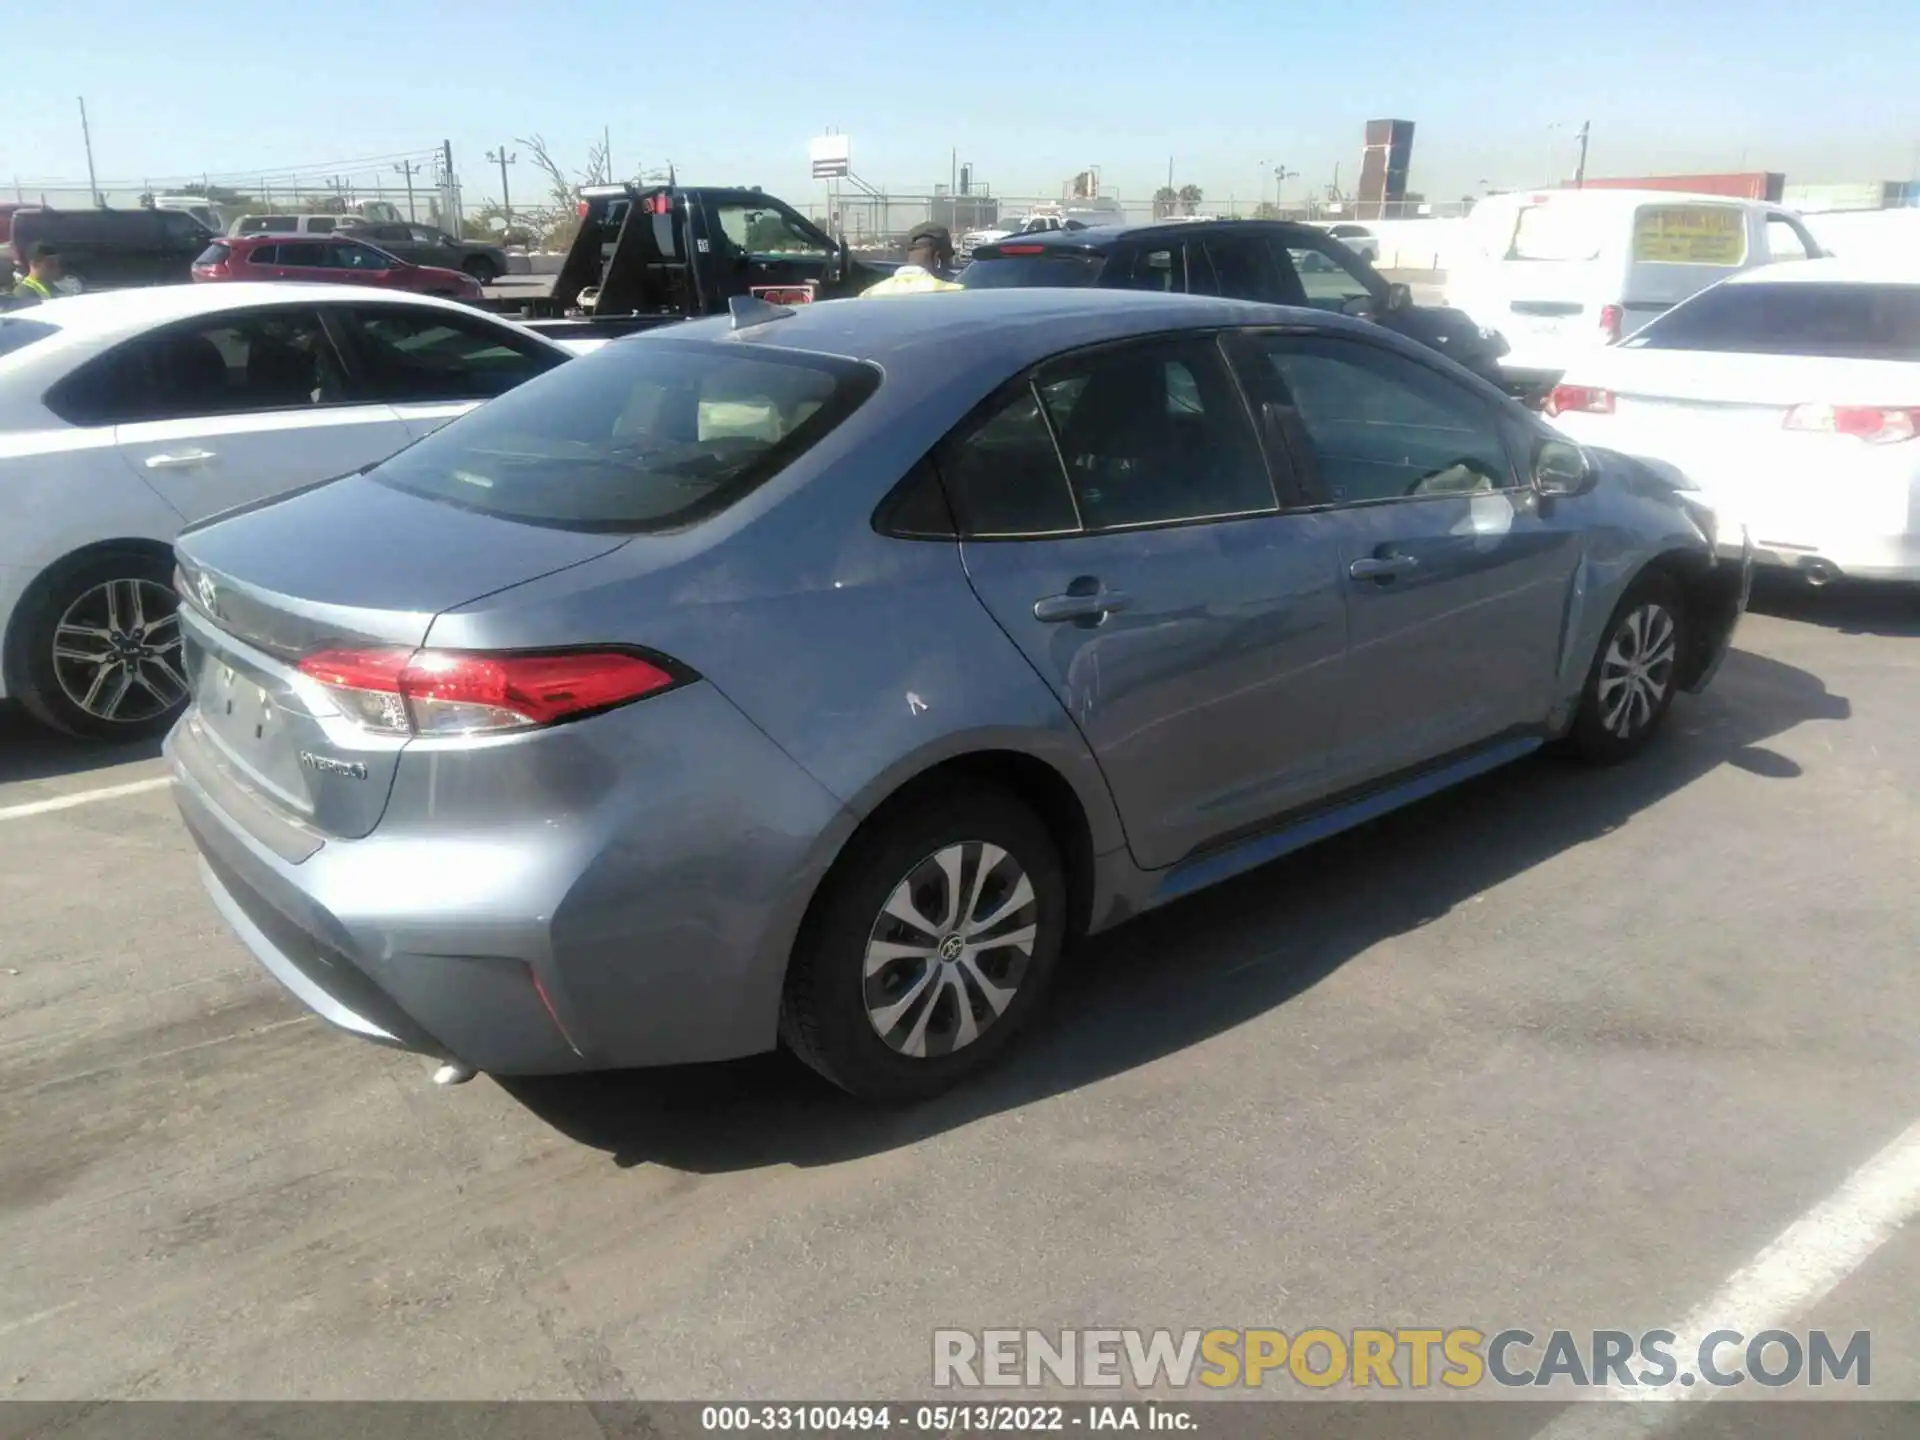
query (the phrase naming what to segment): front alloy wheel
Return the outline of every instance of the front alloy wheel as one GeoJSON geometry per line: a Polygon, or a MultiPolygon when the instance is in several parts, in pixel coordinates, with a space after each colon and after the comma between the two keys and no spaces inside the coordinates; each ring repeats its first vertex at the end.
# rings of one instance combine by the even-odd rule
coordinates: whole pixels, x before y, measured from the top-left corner
{"type": "Polygon", "coordinates": [[[974,1043],[1004,1014],[1019,989],[1032,956],[1037,932],[1035,890],[1015,857],[988,841],[952,843],[919,862],[894,887],[870,932],[866,948],[864,990],[867,1017],[875,1033],[895,1052],[917,1058],[946,1055],[974,1043]]]}
{"type": "Polygon", "coordinates": [[[1615,611],[1595,659],[1582,702],[1568,739],[1570,748],[1583,759],[1600,764],[1616,763],[1638,752],[1657,732],[1675,697],[1681,662],[1687,651],[1687,617],[1678,585],[1671,577],[1657,571],[1646,574],[1634,584],[1615,611]]]}
{"type": "Polygon", "coordinates": [[[1602,658],[1597,688],[1603,727],[1620,741],[1629,741],[1655,721],[1670,698],[1677,653],[1678,626],[1673,612],[1651,598],[1627,613],[1615,630],[1602,658]]]}

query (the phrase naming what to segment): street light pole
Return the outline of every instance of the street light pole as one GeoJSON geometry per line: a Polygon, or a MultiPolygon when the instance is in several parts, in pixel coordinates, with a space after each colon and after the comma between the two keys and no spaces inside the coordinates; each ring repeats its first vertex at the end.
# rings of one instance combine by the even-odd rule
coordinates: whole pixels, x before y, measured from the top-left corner
{"type": "Polygon", "coordinates": [[[502,201],[506,229],[512,229],[512,214],[507,169],[510,164],[517,163],[517,154],[510,154],[504,145],[497,150],[487,151],[486,158],[490,163],[495,163],[499,166],[502,184],[502,201]]]}
{"type": "Polygon", "coordinates": [[[83,140],[88,168],[90,196],[94,207],[100,207],[101,197],[97,183],[93,153],[91,147],[90,132],[84,98],[79,96],[79,109],[83,132],[83,140]]]}
{"type": "Polygon", "coordinates": [[[1584,121],[1578,134],[1579,154],[1574,182],[1576,189],[1583,189],[1590,131],[1590,121],[1584,121]]]}
{"type": "Polygon", "coordinates": [[[416,222],[416,217],[413,177],[418,167],[410,160],[394,163],[392,168],[396,173],[400,173],[405,177],[408,205],[408,222],[416,222]]]}

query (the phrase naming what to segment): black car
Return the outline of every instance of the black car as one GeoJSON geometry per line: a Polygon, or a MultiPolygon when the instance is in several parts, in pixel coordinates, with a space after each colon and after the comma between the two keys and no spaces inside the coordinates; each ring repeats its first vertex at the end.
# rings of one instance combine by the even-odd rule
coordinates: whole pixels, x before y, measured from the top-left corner
{"type": "Polygon", "coordinates": [[[413,264],[464,272],[482,284],[491,284],[508,270],[504,249],[492,244],[458,239],[435,227],[414,223],[379,223],[343,220],[341,229],[413,264]]]}
{"type": "Polygon", "coordinates": [[[24,271],[34,246],[44,241],[58,251],[66,274],[78,280],[89,291],[190,281],[192,264],[213,237],[212,232],[194,216],[180,210],[28,207],[16,211],[12,217],[11,238],[15,265],[24,271]]]}
{"type": "Polygon", "coordinates": [[[1016,236],[978,247],[959,281],[968,288],[1043,286],[1147,289],[1213,295],[1331,311],[1368,319],[1435,350],[1502,388],[1513,389],[1497,363],[1508,347],[1504,339],[1457,310],[1415,305],[1407,285],[1389,282],[1362,257],[1326,232],[1310,226],[1276,221],[1226,220],[1056,231],[1016,236]]]}

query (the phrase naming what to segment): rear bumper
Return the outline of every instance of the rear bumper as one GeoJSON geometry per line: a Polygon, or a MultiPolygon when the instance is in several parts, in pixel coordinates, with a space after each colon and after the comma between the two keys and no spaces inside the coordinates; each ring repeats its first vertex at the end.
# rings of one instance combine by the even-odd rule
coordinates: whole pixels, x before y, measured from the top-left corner
{"type": "Polygon", "coordinates": [[[453,1060],[495,1074],[533,1074],[724,1059],[772,1048],[787,956],[814,884],[851,824],[837,803],[708,685],[696,685],[615,712],[487,749],[437,755],[416,745],[403,757],[386,818],[370,837],[293,848],[225,785],[190,712],[166,742],[177,806],[201,854],[203,882],[223,918],[271,975],[319,1017],[366,1040],[453,1060]]]}
{"type": "Polygon", "coordinates": [[[1790,570],[1822,580],[1849,579],[1872,581],[1920,583],[1920,535],[1908,534],[1892,536],[1772,538],[1755,540],[1755,563],[1769,570],[1790,570]]]}

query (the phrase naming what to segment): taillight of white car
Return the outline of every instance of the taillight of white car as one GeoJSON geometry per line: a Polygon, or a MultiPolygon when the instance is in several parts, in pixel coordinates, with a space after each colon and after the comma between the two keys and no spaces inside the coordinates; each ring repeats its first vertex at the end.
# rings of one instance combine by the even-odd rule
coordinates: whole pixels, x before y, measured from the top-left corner
{"type": "Polygon", "coordinates": [[[296,669],[319,686],[343,714],[371,733],[390,736],[479,735],[540,728],[613,708],[674,687],[688,677],[625,650],[587,650],[534,654],[380,648],[328,650],[302,659],[296,669]]]}
{"type": "Polygon", "coordinates": [[[1561,384],[1554,387],[1544,406],[1544,413],[1551,418],[1570,413],[1612,414],[1615,410],[1615,398],[1612,392],[1598,387],[1561,384]]]}
{"type": "Polygon", "coordinates": [[[1920,432],[1920,407],[1866,407],[1808,403],[1796,406],[1786,414],[1783,424],[1787,430],[1852,436],[1870,444],[1891,444],[1914,439],[1920,432]]]}

